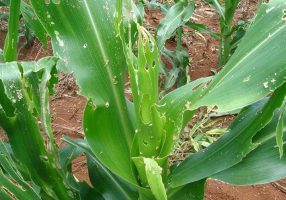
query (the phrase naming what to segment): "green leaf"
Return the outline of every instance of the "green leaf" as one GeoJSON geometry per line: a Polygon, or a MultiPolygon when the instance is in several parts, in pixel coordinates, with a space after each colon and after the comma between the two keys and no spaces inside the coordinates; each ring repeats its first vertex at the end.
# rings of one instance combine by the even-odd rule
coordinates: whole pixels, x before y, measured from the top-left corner
{"type": "Polygon", "coordinates": [[[192,110],[204,105],[217,106],[219,112],[223,112],[235,110],[244,107],[261,99],[281,85],[285,81],[286,71],[285,65],[286,61],[285,55],[286,51],[286,46],[280,41],[286,41],[286,36],[284,33],[286,30],[286,22],[282,20],[283,12],[286,6],[285,4],[281,3],[284,0],[277,0],[261,6],[258,12],[256,19],[243,38],[239,46],[223,70],[216,75],[211,83],[206,87],[199,87],[200,91],[196,91],[197,95],[187,90],[188,86],[178,89],[185,93],[183,97],[174,94],[178,93],[176,90],[167,95],[171,102],[181,102],[177,111],[172,111],[175,116],[182,111],[186,103],[189,102],[188,107],[192,110]],[[263,28],[263,32],[259,31],[263,28]],[[271,7],[271,12],[268,11],[271,7]]]}
{"type": "MultiPolygon", "coordinates": [[[[159,58],[159,53],[153,36],[149,33],[141,26],[137,23],[138,34],[137,49],[137,55],[133,54],[132,41],[132,36],[128,35],[127,42],[123,30],[123,25],[122,2],[118,0],[117,9],[117,15],[115,18],[115,26],[124,46],[124,52],[128,65],[128,69],[133,97],[133,101],[136,115],[136,133],[133,145],[133,153],[139,153],[136,156],[150,157],[157,156],[161,148],[161,142],[165,133],[163,129],[165,120],[164,116],[158,112],[157,104],[159,100],[158,91],[159,58]]],[[[128,32],[130,35],[130,28],[128,32]]]]}
{"type": "Polygon", "coordinates": [[[63,137],[63,141],[64,141],[76,148],[75,151],[85,152],[87,156],[89,175],[91,182],[93,185],[95,190],[103,196],[107,200],[132,200],[138,198],[138,195],[135,190],[132,186],[116,176],[101,163],[100,163],[91,150],[86,141],[82,140],[78,140],[74,141],[67,137],[63,137]]]}
{"type": "Polygon", "coordinates": [[[234,15],[238,5],[239,1],[240,0],[226,0],[225,3],[225,24],[230,27],[232,23],[234,15]]]}
{"type": "Polygon", "coordinates": [[[168,73],[168,77],[167,75],[166,79],[164,83],[164,87],[166,91],[167,90],[173,87],[174,85],[177,81],[180,71],[180,69],[176,67],[176,68],[171,69],[168,73]]]}
{"type": "Polygon", "coordinates": [[[32,31],[35,35],[42,43],[45,47],[47,44],[47,39],[46,32],[44,28],[35,14],[31,6],[24,1],[22,1],[21,4],[20,10],[25,22],[25,24],[28,28],[32,30],[32,31]]]}
{"type": "Polygon", "coordinates": [[[276,141],[279,149],[280,157],[284,156],[283,155],[283,137],[284,121],[284,115],[286,108],[286,101],[283,106],[281,108],[281,114],[280,114],[276,129],[276,141]]]}
{"type": "Polygon", "coordinates": [[[60,149],[59,156],[61,167],[63,169],[66,180],[71,187],[75,190],[80,191],[80,188],[81,186],[76,179],[73,173],[72,168],[72,162],[80,155],[84,153],[84,152],[82,149],[78,148],[75,146],[68,143],[67,145],[60,149]]]}
{"type": "Polygon", "coordinates": [[[80,194],[82,199],[85,200],[105,200],[102,196],[101,194],[100,194],[92,188],[85,182],[81,182],[80,185],[80,194]]]}
{"type": "Polygon", "coordinates": [[[17,58],[17,52],[18,36],[19,22],[20,10],[21,0],[12,0],[14,1],[10,1],[10,12],[8,26],[8,32],[5,40],[4,49],[4,58],[6,62],[8,62],[15,61],[17,58]]]}
{"type": "Polygon", "coordinates": [[[16,165],[10,155],[7,148],[6,148],[4,144],[0,139],[0,190],[0,194],[1,198],[12,200],[11,196],[4,190],[3,191],[3,186],[6,189],[17,198],[20,199],[24,199],[39,200],[41,199],[34,189],[30,186],[28,182],[25,181],[21,174],[17,169],[16,165]]]}
{"type": "Polygon", "coordinates": [[[92,150],[98,159],[113,172],[131,183],[136,184],[131,167],[130,152],[134,131],[128,113],[124,95],[125,70],[126,64],[122,46],[119,38],[116,33],[113,22],[113,18],[115,11],[115,0],[84,1],[71,0],[63,0],[59,2],[53,2],[47,3],[43,0],[31,0],[32,5],[38,17],[44,26],[51,38],[54,52],[62,61],[62,68],[69,72],[73,73],[80,88],[80,94],[84,96],[89,100],[84,113],[84,130],[88,141],[92,150]]]}
{"type": "Polygon", "coordinates": [[[6,62],[5,61],[2,49],[0,47],[0,63],[6,62]]]}
{"type": "Polygon", "coordinates": [[[157,35],[157,44],[160,51],[163,47],[167,39],[169,39],[177,28],[185,24],[189,20],[193,13],[194,9],[194,4],[193,2],[183,1],[178,1],[175,5],[170,8],[166,15],[160,22],[158,26],[157,35]]]}
{"type": "Polygon", "coordinates": [[[266,126],[272,119],[275,109],[280,107],[283,102],[286,92],[286,83],[273,93],[269,100],[263,100],[250,106],[242,111],[229,128],[229,132],[225,134],[218,140],[204,150],[192,155],[186,159],[175,168],[170,175],[171,183],[171,187],[178,187],[191,182],[197,181],[229,168],[238,163],[249,153],[258,146],[258,143],[253,143],[252,139],[256,133],[266,126]],[[212,164],[216,162],[216,166],[212,164]]]}
{"type": "Polygon", "coordinates": [[[213,31],[212,31],[202,24],[194,23],[195,22],[190,22],[188,21],[185,25],[191,28],[200,32],[201,33],[211,34],[209,35],[216,39],[219,39],[219,34],[213,31]]]}
{"type": "Polygon", "coordinates": [[[131,165],[129,156],[130,152],[127,148],[128,148],[126,141],[123,140],[125,138],[120,138],[120,131],[121,127],[116,123],[115,118],[109,111],[109,105],[106,105],[106,107],[98,107],[97,106],[95,110],[92,103],[88,103],[85,109],[84,114],[84,125],[86,136],[91,148],[98,159],[108,167],[112,171],[116,174],[120,176],[130,182],[136,184],[135,180],[133,177],[133,173],[131,170],[131,165]],[[116,141],[113,139],[115,138],[119,139],[116,141]],[[100,133],[102,135],[95,135],[100,133]],[[121,143],[120,141],[125,141],[121,143]]]}
{"type": "Polygon", "coordinates": [[[155,8],[159,7],[161,11],[165,14],[167,14],[169,10],[169,5],[165,4],[162,4],[158,2],[154,1],[144,1],[144,6],[145,6],[149,8],[155,8]]]}
{"type": "Polygon", "coordinates": [[[58,164],[59,163],[58,152],[58,148],[55,140],[54,139],[51,122],[50,110],[49,105],[49,94],[53,92],[53,87],[56,82],[57,84],[57,79],[55,75],[57,71],[55,66],[58,59],[54,57],[46,57],[36,62],[22,62],[21,65],[23,69],[23,76],[26,77],[26,82],[27,80],[26,86],[29,91],[28,91],[36,111],[39,116],[41,120],[41,126],[44,133],[48,136],[47,144],[47,150],[53,152],[54,158],[58,164]],[[43,71],[40,73],[36,72],[43,71]]]}
{"type": "Polygon", "coordinates": [[[191,107],[194,109],[204,105],[216,105],[219,111],[229,111],[244,107],[245,106],[255,102],[270,93],[278,87],[285,81],[286,71],[285,65],[286,61],[286,45],[284,45],[284,41],[286,41],[286,36],[284,33],[286,30],[286,23],[283,19],[284,11],[286,7],[283,0],[275,0],[266,4],[262,4],[253,23],[246,33],[234,54],[225,66],[222,71],[217,74],[214,79],[204,91],[199,101],[193,102],[191,107]]]}
{"type": "Polygon", "coordinates": [[[219,15],[225,20],[226,18],[224,9],[221,5],[219,0],[204,0],[208,3],[214,4],[213,5],[219,15]]]}
{"type": "MultiPolygon", "coordinates": [[[[0,188],[0,195],[3,199],[4,200],[12,200],[12,197],[9,196],[6,191],[2,188],[0,188]]],[[[0,4],[1,6],[1,2],[0,4]]]]}
{"type": "MultiPolygon", "coordinates": [[[[264,141],[254,150],[247,155],[241,162],[234,166],[219,173],[212,176],[211,178],[217,179],[227,183],[239,185],[248,185],[263,184],[279,180],[286,177],[286,166],[285,164],[286,160],[286,156],[284,155],[280,158],[277,148],[275,139],[276,131],[276,126],[279,116],[279,112],[277,116],[268,126],[261,130],[259,134],[264,136],[268,134],[268,137],[264,137],[264,141]]],[[[286,135],[286,127],[284,124],[283,128],[284,136],[286,135]]],[[[284,115],[283,121],[286,122],[286,118],[284,115]]],[[[284,150],[286,149],[284,145],[284,150]]]]}
{"type": "MultiPolygon", "coordinates": [[[[21,14],[24,19],[24,22],[27,27],[32,30],[32,31],[36,36],[43,44],[46,48],[47,42],[46,32],[44,28],[45,27],[43,27],[35,14],[35,13],[29,4],[22,0],[21,0],[20,11],[21,14]]],[[[10,3],[10,1],[8,0],[1,0],[0,3],[0,5],[4,6],[8,6],[10,3]]],[[[13,13],[14,15],[14,12],[13,13]]]]}
{"type": "Polygon", "coordinates": [[[168,199],[171,200],[202,200],[204,199],[206,180],[205,179],[192,183],[188,184],[184,186],[168,190],[168,199]]]}
{"type": "Polygon", "coordinates": [[[0,6],[8,6],[10,1],[8,0],[0,0],[0,6]]]}
{"type": "MultiPolygon", "coordinates": [[[[8,63],[0,64],[0,123],[1,127],[5,130],[14,153],[15,157],[19,160],[20,164],[28,170],[30,178],[41,187],[42,191],[47,196],[53,197],[57,199],[71,199],[73,194],[75,199],[76,195],[68,186],[63,183],[63,178],[61,174],[60,166],[57,165],[56,158],[45,147],[45,143],[39,128],[36,116],[37,116],[34,112],[35,108],[32,99],[31,90],[36,89],[30,84],[32,80],[29,79],[36,76],[29,76],[30,73],[43,73],[45,66],[49,71],[55,64],[55,62],[49,62],[49,59],[44,59],[38,62],[43,65],[38,65],[34,62],[31,62],[35,65],[12,62],[8,63]],[[34,71],[35,69],[39,69],[39,71],[34,71]],[[32,66],[35,68],[30,68],[32,66]]],[[[33,80],[37,84],[40,76],[33,80]]]]}
{"type": "Polygon", "coordinates": [[[161,172],[162,174],[162,169],[154,159],[148,158],[144,158],[145,170],[146,176],[150,187],[153,194],[156,198],[158,200],[167,200],[167,197],[164,185],[162,181],[161,172]]]}
{"type": "Polygon", "coordinates": [[[160,101],[160,105],[163,105],[159,109],[160,113],[165,113],[166,123],[164,128],[166,131],[166,136],[164,145],[160,153],[161,157],[167,156],[174,146],[177,141],[182,128],[187,124],[189,120],[193,115],[195,111],[191,111],[190,108],[191,102],[188,100],[191,99],[200,98],[199,94],[200,92],[199,90],[195,90],[195,88],[200,87],[210,81],[212,77],[208,77],[206,78],[202,78],[192,82],[173,91],[168,94],[162,99],[160,101]]]}

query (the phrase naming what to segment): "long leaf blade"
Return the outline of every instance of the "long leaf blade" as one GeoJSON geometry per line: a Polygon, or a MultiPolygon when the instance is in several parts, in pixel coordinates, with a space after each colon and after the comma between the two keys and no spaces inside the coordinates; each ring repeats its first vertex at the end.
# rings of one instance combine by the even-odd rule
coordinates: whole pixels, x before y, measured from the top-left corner
{"type": "Polygon", "coordinates": [[[37,15],[42,22],[48,33],[52,39],[54,53],[62,60],[62,68],[74,74],[80,89],[80,94],[84,95],[90,101],[86,108],[84,119],[84,130],[88,141],[92,150],[101,162],[118,175],[132,183],[137,184],[131,168],[130,151],[134,131],[128,114],[124,94],[125,69],[126,65],[121,43],[116,34],[113,22],[113,17],[115,10],[115,0],[107,0],[91,1],[63,0],[58,3],[52,2],[46,4],[44,0],[30,0],[37,15]],[[98,119],[102,119],[100,123],[98,119]]]}
{"type": "MultiPolygon", "coordinates": [[[[260,135],[270,135],[259,147],[245,157],[241,162],[234,166],[219,173],[212,176],[212,178],[220,180],[231,184],[242,185],[248,185],[263,184],[275,181],[286,177],[286,164],[285,166],[286,159],[286,155],[280,157],[277,150],[275,138],[276,125],[278,120],[279,115],[273,122],[263,129],[261,131],[260,135]]],[[[283,128],[284,136],[286,135],[286,127],[284,124],[283,128]]],[[[286,121],[286,117],[284,117],[282,121],[286,121]]],[[[284,148],[285,151],[285,145],[284,148]]]]}
{"type": "Polygon", "coordinates": [[[286,52],[286,46],[284,43],[286,40],[286,34],[285,36],[286,26],[285,20],[283,17],[286,6],[283,0],[276,0],[262,4],[252,25],[247,31],[238,48],[221,72],[217,75],[204,92],[201,99],[198,101],[193,103],[192,108],[196,108],[203,105],[216,105],[220,111],[229,111],[244,107],[245,106],[255,102],[270,93],[282,84],[285,80],[286,70],[285,66],[286,60],[285,56],[286,52]],[[233,99],[230,103],[229,99],[233,99]],[[263,29],[265,31],[259,31],[263,29]]]}
{"type": "Polygon", "coordinates": [[[275,92],[269,100],[263,100],[247,108],[240,114],[229,128],[229,132],[224,135],[206,149],[199,152],[189,157],[176,167],[170,175],[172,187],[178,187],[191,182],[197,181],[229,168],[238,163],[249,153],[255,148],[256,148],[258,144],[253,143],[252,139],[256,133],[266,126],[270,121],[276,108],[279,108],[283,102],[286,92],[286,83],[275,92]],[[216,166],[212,164],[216,162],[216,166]]]}

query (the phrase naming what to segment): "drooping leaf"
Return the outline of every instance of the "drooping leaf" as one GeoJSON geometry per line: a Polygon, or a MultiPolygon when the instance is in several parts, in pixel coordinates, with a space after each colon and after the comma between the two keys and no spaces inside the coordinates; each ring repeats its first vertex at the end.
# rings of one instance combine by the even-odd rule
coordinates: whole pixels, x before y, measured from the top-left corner
{"type": "MultiPolygon", "coordinates": [[[[276,133],[276,125],[278,121],[279,117],[279,112],[276,118],[268,125],[257,134],[262,135],[262,143],[254,150],[247,155],[241,162],[234,166],[219,173],[212,176],[212,178],[220,180],[231,184],[240,185],[248,185],[263,184],[275,181],[286,177],[286,157],[284,154],[281,158],[277,149],[275,138],[276,133]]],[[[284,136],[286,135],[286,127],[284,124],[283,128],[284,136]]],[[[286,118],[284,115],[283,121],[286,122],[286,118]]],[[[257,142],[261,140],[260,138],[257,142]]],[[[284,148],[285,151],[285,145],[284,148]]]]}
{"type": "Polygon", "coordinates": [[[219,39],[219,34],[209,29],[205,26],[202,24],[200,24],[192,22],[187,22],[185,25],[191,28],[200,32],[201,33],[205,33],[209,34],[214,38],[219,39]]]}
{"type": "Polygon", "coordinates": [[[253,143],[252,139],[256,133],[266,126],[272,119],[275,109],[280,107],[286,94],[286,84],[284,84],[267,100],[263,100],[255,104],[250,106],[242,111],[229,128],[229,132],[225,134],[218,140],[204,150],[192,155],[186,159],[173,170],[170,176],[172,187],[178,187],[192,182],[197,181],[229,168],[238,163],[249,153],[259,145],[257,143],[253,143]],[[216,166],[212,164],[216,162],[216,166]]]}
{"type": "Polygon", "coordinates": [[[32,5],[38,17],[43,24],[47,32],[51,36],[54,54],[58,56],[62,61],[62,67],[69,72],[73,73],[80,88],[80,93],[90,100],[86,107],[84,117],[84,130],[88,141],[92,150],[100,161],[116,174],[128,181],[137,184],[131,168],[130,155],[130,150],[134,131],[127,110],[124,94],[125,68],[126,64],[120,40],[115,31],[113,23],[113,18],[115,11],[115,0],[107,0],[91,1],[63,0],[59,2],[52,1],[46,4],[44,0],[31,0],[32,5]]]}

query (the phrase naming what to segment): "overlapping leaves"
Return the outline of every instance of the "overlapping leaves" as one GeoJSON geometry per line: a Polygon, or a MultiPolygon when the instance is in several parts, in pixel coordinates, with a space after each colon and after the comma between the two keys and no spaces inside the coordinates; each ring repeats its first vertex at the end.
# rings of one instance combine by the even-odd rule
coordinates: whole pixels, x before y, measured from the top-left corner
{"type": "Polygon", "coordinates": [[[130,158],[130,150],[134,131],[128,114],[124,96],[125,69],[126,65],[121,43],[115,31],[113,23],[113,17],[115,10],[115,1],[111,0],[103,1],[79,1],[75,0],[71,1],[63,0],[59,2],[52,1],[46,4],[44,0],[32,0],[31,2],[37,15],[40,19],[52,39],[54,54],[58,56],[63,62],[62,68],[74,75],[80,88],[80,93],[90,100],[86,108],[84,116],[84,127],[86,136],[92,150],[100,161],[115,173],[132,183],[136,183],[131,167],[130,158]]]}
{"type": "Polygon", "coordinates": [[[77,198],[77,194],[66,184],[65,178],[59,164],[57,152],[57,147],[53,140],[53,136],[50,129],[50,121],[47,104],[48,100],[47,96],[49,93],[49,86],[52,86],[54,82],[53,77],[54,69],[57,59],[52,57],[48,57],[36,62],[25,62],[21,63],[13,62],[0,64],[0,125],[5,131],[9,139],[10,144],[16,159],[20,164],[23,173],[31,180],[41,187],[41,194],[48,197],[53,197],[57,199],[70,199],[77,198]],[[37,117],[41,118],[42,126],[49,139],[46,148],[44,139],[38,125],[37,117]]]}
{"type": "MultiPolygon", "coordinates": [[[[202,197],[203,186],[207,177],[212,176],[229,182],[228,167],[231,172],[236,172],[244,168],[238,163],[242,160],[246,163],[250,162],[248,158],[257,152],[251,150],[258,146],[251,141],[255,134],[263,128],[271,120],[274,109],[280,107],[285,95],[285,70],[286,37],[284,33],[286,29],[285,16],[283,0],[274,0],[267,4],[263,4],[253,24],[247,33],[237,50],[223,70],[211,80],[208,78],[200,79],[170,93],[159,101],[158,94],[158,56],[155,42],[142,27],[138,26],[139,31],[138,50],[137,54],[133,53],[133,42],[129,32],[114,26],[114,17],[120,14],[115,9],[115,0],[86,1],[67,0],[57,1],[31,0],[32,5],[52,40],[54,53],[60,58],[62,69],[74,74],[80,89],[80,93],[89,100],[84,113],[84,130],[91,150],[94,155],[91,166],[103,168],[105,173],[98,171],[94,172],[104,175],[133,184],[140,192],[141,198],[149,198],[166,199],[167,194],[172,198],[176,198],[179,191],[184,191],[185,196],[192,196],[196,191],[187,192],[191,182],[198,182],[198,196],[202,197]],[[247,106],[270,94],[280,87],[270,99],[253,105],[244,110],[230,128],[230,132],[204,151],[190,157],[171,172],[171,186],[180,188],[166,192],[163,187],[166,182],[166,159],[173,147],[182,128],[192,116],[198,107],[206,105],[217,106],[219,111],[229,111],[247,106]],[[131,79],[134,105],[129,102],[127,107],[124,95],[124,88],[126,64],[129,68],[129,74],[131,79]],[[139,156],[145,165],[141,168],[136,165],[135,156],[139,156]],[[219,161],[219,165],[206,169],[214,162],[219,161]],[[136,123],[132,123],[131,116],[136,118],[136,123]],[[152,144],[151,136],[157,140],[152,144]],[[146,186],[142,183],[146,175],[146,186]],[[124,41],[126,34],[130,41],[124,41]],[[163,166],[162,175],[159,169],[163,166]],[[134,127],[138,128],[136,135],[134,127]],[[150,149],[146,148],[150,144],[150,149]]],[[[17,63],[8,63],[16,74],[9,74],[5,68],[5,79],[1,77],[2,84],[0,117],[4,117],[6,131],[10,129],[10,136],[17,144],[16,156],[33,170],[36,166],[29,155],[21,154],[21,150],[27,142],[27,138],[22,137],[23,141],[14,136],[13,121],[9,118],[15,116],[15,109],[10,103],[17,103],[21,96],[21,81],[16,81],[17,90],[7,89],[8,82],[15,79],[20,80],[22,75],[18,68],[17,63]]],[[[60,188],[55,195],[47,183],[43,190],[50,196],[58,195],[64,190],[62,199],[68,199],[68,195],[65,196],[66,189],[60,184],[60,188]]],[[[52,159],[42,146],[37,154],[44,155],[36,158],[38,163],[42,164],[52,159]]],[[[43,104],[47,104],[47,100],[40,100],[35,97],[31,102],[39,113],[45,113],[40,108],[43,104]]],[[[31,111],[26,116],[24,112],[17,127],[25,127],[23,123],[32,118],[31,111]]],[[[28,123],[35,132],[36,137],[35,141],[43,142],[35,123],[28,123]]],[[[50,124],[44,119],[45,133],[50,134],[50,124]]],[[[108,190],[99,188],[106,195],[115,195],[108,190]]],[[[41,183],[43,178],[34,173],[34,178],[41,183]]],[[[56,170],[51,170],[46,176],[57,175],[56,170]]],[[[281,151],[281,125],[279,124],[279,138],[281,151]]],[[[133,198],[133,194],[127,194],[128,198],[133,198]]],[[[46,74],[45,81],[51,77],[46,74]]],[[[50,116],[43,114],[42,119],[50,116]]],[[[123,187],[114,187],[120,191],[123,187]]],[[[263,143],[260,148],[265,149],[263,143]]],[[[16,112],[19,116],[23,113],[16,112]]],[[[20,134],[18,129],[15,133],[20,134]]],[[[61,180],[56,179],[59,184],[61,180]]],[[[266,141],[265,146],[269,147],[266,141]]]]}

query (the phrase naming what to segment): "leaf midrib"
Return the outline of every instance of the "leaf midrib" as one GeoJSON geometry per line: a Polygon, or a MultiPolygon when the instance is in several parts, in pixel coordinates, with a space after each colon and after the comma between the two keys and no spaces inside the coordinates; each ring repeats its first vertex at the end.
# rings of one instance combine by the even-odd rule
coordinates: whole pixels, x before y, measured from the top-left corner
{"type": "MultiPolygon", "coordinates": [[[[229,76],[230,72],[231,74],[233,70],[234,71],[237,67],[238,66],[254,53],[254,52],[262,46],[269,41],[269,37],[265,37],[267,38],[263,40],[251,50],[243,56],[243,58],[241,59],[235,64],[234,65],[220,80],[220,81],[217,82],[214,86],[209,88],[209,90],[214,88],[224,81],[224,78],[229,76]]],[[[285,24],[284,26],[282,26],[275,31],[271,34],[272,36],[271,38],[285,28],[285,24]]]]}
{"type": "MultiPolygon", "coordinates": [[[[123,113],[121,106],[120,96],[118,93],[118,91],[113,84],[109,84],[111,85],[111,90],[115,100],[116,107],[118,107],[118,113],[120,117],[120,120],[119,120],[122,125],[124,133],[129,149],[130,149],[132,142],[132,140],[131,135],[128,135],[129,131],[128,127],[127,120],[122,120],[126,118],[126,117],[123,113]]],[[[104,61],[107,61],[109,60],[109,58],[105,50],[106,49],[104,44],[101,42],[103,41],[100,35],[96,24],[92,16],[92,14],[88,4],[86,0],[83,0],[84,4],[85,7],[87,11],[88,17],[90,19],[92,27],[93,32],[94,30],[95,39],[97,40],[101,54],[102,54],[104,61]]],[[[112,78],[113,80],[111,69],[110,71],[110,67],[104,67],[107,73],[109,81],[109,83],[112,83],[112,78]]],[[[111,65],[108,62],[107,63],[107,65],[111,65]]]]}

